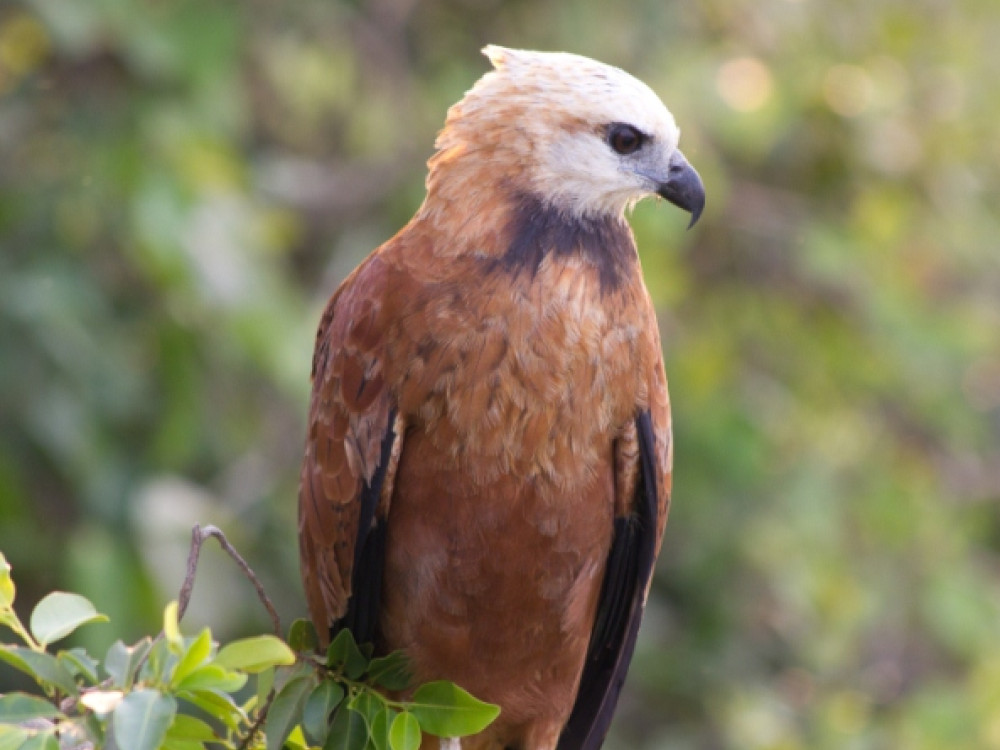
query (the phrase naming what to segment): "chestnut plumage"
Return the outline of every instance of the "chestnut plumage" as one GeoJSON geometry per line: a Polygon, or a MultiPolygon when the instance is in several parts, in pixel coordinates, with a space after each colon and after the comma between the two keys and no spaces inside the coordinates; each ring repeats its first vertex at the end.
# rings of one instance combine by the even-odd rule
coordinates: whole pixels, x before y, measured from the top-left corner
{"type": "Polygon", "coordinates": [[[318,330],[299,510],[302,573],[311,616],[325,640],[344,626],[383,652],[402,648],[409,658],[416,683],[445,678],[502,707],[498,720],[480,735],[463,740],[464,748],[595,749],[603,742],[630,661],[669,507],[672,458],[670,410],[659,333],[624,210],[639,199],[658,193],[697,216],[704,203],[703,187],[677,149],[679,133],[670,113],[648,87],[618,69],[574,55],[486,48],[494,67],[450,110],[429,165],[426,200],[408,225],[368,257],[333,293],[318,330]]]}

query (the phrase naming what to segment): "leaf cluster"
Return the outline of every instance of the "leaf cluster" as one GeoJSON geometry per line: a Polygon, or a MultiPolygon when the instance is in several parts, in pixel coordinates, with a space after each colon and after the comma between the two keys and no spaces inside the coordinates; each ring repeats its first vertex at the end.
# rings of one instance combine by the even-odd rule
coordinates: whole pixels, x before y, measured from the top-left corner
{"type": "Polygon", "coordinates": [[[401,652],[373,658],[370,646],[359,647],[348,631],[342,631],[322,656],[316,653],[317,638],[310,622],[295,621],[286,642],[273,635],[258,635],[219,646],[206,627],[193,637],[181,634],[175,601],[165,606],[162,632],[129,645],[117,640],[100,661],[79,647],[54,651],[49,647],[84,624],[108,621],[85,597],[53,591],[34,606],[27,628],[13,610],[16,591],[6,559],[0,553],[0,623],[13,631],[23,644],[0,642],[0,660],[31,677],[39,685],[41,696],[18,691],[0,695],[0,750],[204,750],[212,747],[233,750],[418,750],[423,732],[452,738],[480,732],[498,715],[498,707],[481,702],[450,682],[436,682],[417,687],[409,701],[387,697],[410,689],[410,670],[401,652]]]}
{"type": "Polygon", "coordinates": [[[480,701],[453,683],[446,681],[431,682],[418,687],[406,701],[389,697],[410,691],[411,677],[407,658],[400,652],[373,658],[370,644],[358,645],[349,630],[341,630],[333,640],[323,656],[314,656],[315,636],[311,623],[301,619],[293,624],[289,641],[300,653],[301,663],[276,696],[270,712],[267,750],[277,750],[283,746],[303,750],[320,747],[326,750],[417,750],[424,732],[441,737],[462,737],[480,732],[494,720],[500,711],[497,706],[480,701]]]}

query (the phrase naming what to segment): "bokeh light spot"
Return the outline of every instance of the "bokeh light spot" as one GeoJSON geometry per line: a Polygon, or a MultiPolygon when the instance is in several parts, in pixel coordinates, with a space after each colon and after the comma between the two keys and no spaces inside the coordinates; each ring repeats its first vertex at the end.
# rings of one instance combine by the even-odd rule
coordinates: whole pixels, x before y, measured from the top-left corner
{"type": "Polygon", "coordinates": [[[871,78],[867,72],[859,66],[842,64],[833,66],[828,70],[823,83],[823,93],[824,99],[831,110],[844,117],[855,117],[864,112],[872,101],[873,87],[871,78]]]}
{"type": "Polygon", "coordinates": [[[729,60],[721,66],[716,77],[716,87],[721,98],[732,108],[741,112],[750,112],[759,109],[766,104],[773,94],[774,86],[773,77],[768,67],[759,59],[752,57],[740,57],[729,60]]]}

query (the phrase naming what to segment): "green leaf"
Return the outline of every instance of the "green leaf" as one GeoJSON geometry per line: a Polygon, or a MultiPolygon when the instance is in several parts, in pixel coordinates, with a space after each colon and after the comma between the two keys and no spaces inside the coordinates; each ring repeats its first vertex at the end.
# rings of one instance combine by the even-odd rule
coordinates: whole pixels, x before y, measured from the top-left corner
{"type": "Polygon", "coordinates": [[[221,648],[214,662],[229,669],[238,669],[252,674],[274,666],[287,666],[295,663],[295,653],[282,641],[274,635],[262,635],[235,641],[221,648]]]}
{"type": "Polygon", "coordinates": [[[309,750],[308,744],[300,726],[296,726],[285,740],[284,750],[309,750]]]}
{"type": "Polygon", "coordinates": [[[399,691],[407,689],[410,685],[412,677],[409,660],[403,651],[395,651],[385,656],[373,659],[367,668],[368,680],[388,690],[399,691]]]}
{"type": "Polygon", "coordinates": [[[335,714],[327,739],[323,746],[323,750],[365,750],[369,740],[369,732],[368,727],[363,716],[357,712],[350,709],[343,703],[335,714]]]}
{"type": "Polygon", "coordinates": [[[355,694],[348,704],[349,708],[361,714],[365,721],[370,730],[374,720],[378,713],[382,710],[385,705],[385,701],[381,696],[369,689],[363,689],[355,694]]]}
{"type": "Polygon", "coordinates": [[[261,706],[265,704],[267,697],[271,690],[274,684],[276,670],[273,667],[259,672],[256,679],[256,691],[257,705],[261,706]]]}
{"type": "Polygon", "coordinates": [[[177,713],[167,731],[167,740],[192,740],[202,742],[212,741],[217,739],[215,732],[209,724],[195,717],[177,713]]]}
{"type": "Polygon", "coordinates": [[[500,710],[499,706],[480,701],[464,690],[453,683],[446,681],[436,681],[421,686],[414,693],[410,710],[418,721],[422,730],[439,737],[462,737],[480,732],[498,716],[500,710]]]}
{"type": "Polygon", "coordinates": [[[18,750],[22,747],[28,736],[28,732],[22,728],[17,726],[4,724],[0,723],[0,750],[18,750]]]}
{"type": "Polygon", "coordinates": [[[42,698],[21,692],[12,692],[0,696],[0,723],[16,724],[28,719],[41,718],[53,718],[58,715],[59,711],[53,704],[42,698]]]}
{"type": "Polygon", "coordinates": [[[387,706],[383,706],[383,708],[375,715],[370,724],[370,729],[371,739],[376,750],[391,750],[390,734],[391,726],[397,715],[395,710],[387,706]]]}
{"type": "Polygon", "coordinates": [[[174,669],[170,684],[176,685],[183,681],[190,674],[205,663],[210,658],[212,645],[211,634],[208,628],[204,628],[196,638],[186,645],[180,659],[174,669]]]}
{"type": "Polygon", "coordinates": [[[138,690],[127,695],[115,710],[112,716],[112,723],[116,746],[130,750],[157,750],[162,743],[174,719],[176,712],[176,702],[172,697],[164,695],[154,690],[138,690]]]}
{"type": "Polygon", "coordinates": [[[49,654],[38,652],[28,648],[12,646],[0,646],[0,661],[4,661],[34,678],[42,687],[54,687],[68,695],[77,695],[79,691],[72,675],[56,658],[49,654]]]}
{"type": "Polygon", "coordinates": [[[327,651],[326,664],[329,668],[342,670],[344,675],[350,679],[358,679],[368,668],[369,661],[359,648],[351,632],[345,628],[340,631],[331,643],[327,651]]]}
{"type": "Polygon", "coordinates": [[[396,716],[391,725],[389,736],[391,750],[418,750],[422,737],[420,725],[415,716],[406,710],[396,716]]]}
{"type": "Polygon", "coordinates": [[[176,694],[178,698],[190,703],[204,711],[209,715],[225,724],[231,730],[236,731],[242,723],[246,723],[247,719],[246,713],[242,710],[228,694],[210,690],[178,690],[176,694]]]}
{"type": "Polygon", "coordinates": [[[59,743],[54,734],[54,728],[45,732],[40,732],[29,736],[27,740],[21,745],[19,750],[59,750],[59,743]]]}
{"type": "Polygon", "coordinates": [[[281,750],[283,743],[301,719],[305,702],[316,684],[316,678],[311,675],[303,675],[291,678],[276,695],[268,713],[266,750],[281,750]]]}
{"type": "Polygon", "coordinates": [[[76,594],[57,591],[47,595],[39,602],[31,613],[29,625],[32,635],[43,647],[68,635],[80,626],[90,622],[105,622],[109,619],[104,615],[97,612],[92,603],[86,598],[76,594]]]}
{"type": "Polygon", "coordinates": [[[15,600],[16,589],[11,574],[11,567],[0,551],[0,609],[10,608],[15,600]]]}
{"type": "Polygon", "coordinates": [[[158,750],[205,750],[205,743],[201,741],[178,738],[173,738],[168,736],[158,750]]]}
{"type": "Polygon", "coordinates": [[[342,701],[345,695],[343,686],[331,680],[327,679],[320,682],[310,694],[305,704],[302,720],[303,729],[315,743],[322,745],[327,736],[330,722],[330,714],[342,701]]]}
{"type": "Polygon", "coordinates": [[[139,666],[148,654],[152,646],[152,640],[147,636],[131,647],[125,645],[121,640],[116,641],[107,651],[104,662],[104,669],[112,680],[115,687],[126,689],[131,686],[139,666]]]}
{"type": "Polygon", "coordinates": [[[178,690],[213,690],[232,693],[241,689],[247,682],[247,676],[234,671],[227,670],[223,667],[214,663],[209,663],[195,670],[174,686],[178,690]]]}
{"type": "Polygon", "coordinates": [[[167,675],[171,674],[179,658],[178,653],[173,652],[168,641],[163,639],[153,641],[146,658],[142,663],[138,673],[137,681],[155,683],[165,682],[167,675]]]}
{"type": "Polygon", "coordinates": [[[83,648],[74,648],[69,650],[61,651],[57,654],[57,659],[74,677],[78,676],[83,678],[91,685],[98,683],[98,664],[83,648]]]}
{"type": "Polygon", "coordinates": [[[318,638],[315,627],[311,621],[303,618],[299,618],[294,621],[290,627],[287,641],[289,646],[296,652],[314,652],[318,647],[318,638]]]}

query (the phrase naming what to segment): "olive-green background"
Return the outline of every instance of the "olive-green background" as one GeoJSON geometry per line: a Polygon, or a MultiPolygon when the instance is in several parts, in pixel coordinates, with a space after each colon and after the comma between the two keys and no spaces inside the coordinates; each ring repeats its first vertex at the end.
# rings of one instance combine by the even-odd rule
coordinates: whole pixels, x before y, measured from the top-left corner
{"type": "MultiPolygon", "coordinates": [[[[81,641],[101,652],[111,638],[155,631],[162,605],[177,594],[191,524],[217,522],[258,570],[287,620],[304,613],[297,569],[295,502],[313,332],[324,300],[353,265],[406,221],[422,199],[424,166],[447,107],[485,71],[484,43],[578,52],[626,68],[656,89],[682,126],[682,148],[704,177],[709,203],[700,225],[686,233],[686,216],[663,202],[642,204],[632,216],[647,279],[658,306],[674,407],[676,454],[674,507],[637,655],[612,735],[614,748],[916,748],[1000,748],[1000,24],[996,0],[734,0],[611,2],[460,0],[1,0],[0,5],[0,547],[13,565],[22,609],[53,587],[83,592],[114,621],[81,630],[81,641]]],[[[205,553],[189,627],[209,623],[223,639],[268,628],[252,591],[214,546],[205,553]]]]}

